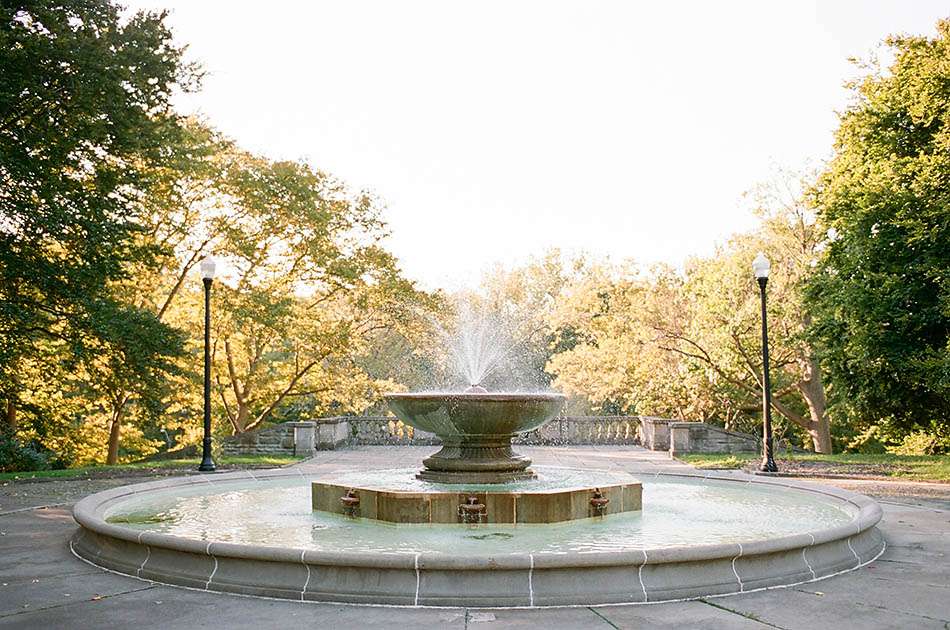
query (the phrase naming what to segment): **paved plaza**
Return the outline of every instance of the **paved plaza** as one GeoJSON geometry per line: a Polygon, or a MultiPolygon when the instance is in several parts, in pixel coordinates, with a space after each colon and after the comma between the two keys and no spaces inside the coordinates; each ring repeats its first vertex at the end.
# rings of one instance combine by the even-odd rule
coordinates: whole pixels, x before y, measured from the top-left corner
{"type": "MultiPolygon", "coordinates": [[[[573,628],[798,628],[810,630],[851,628],[950,629],[950,485],[877,481],[821,481],[870,495],[880,501],[885,515],[879,527],[887,540],[886,552],[870,565],[854,572],[798,586],[702,600],[657,604],[537,609],[405,608],[319,604],[259,599],[169,587],[103,571],[72,556],[66,543],[77,529],[69,511],[76,500],[88,494],[143,479],[102,479],[7,482],[0,488],[0,628],[264,628],[289,626],[351,628],[573,628]]],[[[661,454],[633,447],[519,447],[538,464],[623,470],[643,474],[690,468],[661,454]]],[[[418,466],[433,447],[365,447],[320,453],[297,466],[315,472],[418,466]]]]}

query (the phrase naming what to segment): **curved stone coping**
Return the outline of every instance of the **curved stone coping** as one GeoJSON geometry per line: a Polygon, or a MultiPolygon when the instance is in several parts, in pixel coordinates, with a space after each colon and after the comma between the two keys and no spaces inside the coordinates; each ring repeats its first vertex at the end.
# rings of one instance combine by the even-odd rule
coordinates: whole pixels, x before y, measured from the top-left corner
{"type": "Polygon", "coordinates": [[[879,505],[861,494],[784,479],[767,479],[732,473],[662,473],[634,475],[642,478],[684,478],[749,483],[793,489],[830,497],[857,509],[852,521],[841,526],[766,540],[614,552],[580,553],[530,553],[494,556],[460,557],[426,553],[347,553],[204,541],[135,530],[105,522],[103,516],[108,508],[132,496],[158,490],[202,484],[218,485],[236,481],[310,478],[297,469],[281,469],[269,471],[227,473],[161,480],[111,489],[82,499],[72,510],[81,528],[70,544],[75,554],[93,564],[135,577],[187,587],[311,601],[426,606],[547,606],[653,602],[721,595],[806,582],[854,569],[875,559],[884,549],[883,537],[875,527],[882,515],[879,505]]]}

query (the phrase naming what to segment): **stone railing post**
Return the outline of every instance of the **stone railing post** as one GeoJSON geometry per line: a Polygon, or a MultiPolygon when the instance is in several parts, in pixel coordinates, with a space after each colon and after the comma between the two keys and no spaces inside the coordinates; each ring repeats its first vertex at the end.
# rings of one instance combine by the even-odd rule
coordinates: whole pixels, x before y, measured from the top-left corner
{"type": "Polygon", "coordinates": [[[288,423],[293,430],[293,441],[294,455],[300,457],[308,457],[313,455],[315,450],[315,435],[316,423],[311,421],[303,421],[301,422],[292,422],[288,423]]]}
{"type": "Polygon", "coordinates": [[[677,422],[668,424],[670,437],[669,446],[669,451],[671,456],[683,453],[687,453],[691,451],[690,436],[692,427],[702,423],[677,422]]]}
{"type": "Polygon", "coordinates": [[[350,425],[347,417],[331,417],[327,418],[321,418],[315,421],[316,428],[315,443],[315,448],[321,450],[333,450],[347,443],[350,436],[350,425]]]}
{"type": "Polygon", "coordinates": [[[648,449],[657,451],[670,449],[670,420],[661,418],[646,416],[641,416],[639,429],[641,445],[648,449]]]}

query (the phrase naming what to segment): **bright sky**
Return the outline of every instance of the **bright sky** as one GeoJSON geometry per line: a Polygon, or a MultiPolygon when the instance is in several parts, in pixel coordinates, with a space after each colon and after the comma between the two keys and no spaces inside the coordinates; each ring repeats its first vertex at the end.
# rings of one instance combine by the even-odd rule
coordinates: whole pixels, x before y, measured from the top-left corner
{"type": "Polygon", "coordinates": [[[552,247],[620,259],[681,264],[688,255],[710,253],[716,242],[754,223],[740,196],[778,165],[794,168],[829,157],[837,112],[848,103],[842,82],[856,73],[848,57],[866,57],[890,32],[933,34],[935,21],[950,14],[945,0],[733,2],[407,2],[237,2],[181,0],[125,0],[133,8],[168,8],[175,35],[208,72],[203,91],[180,102],[183,110],[200,112],[244,147],[280,159],[303,159],[359,188],[369,188],[385,202],[392,235],[388,242],[407,274],[429,288],[471,285],[492,263],[515,264],[552,247]]]}

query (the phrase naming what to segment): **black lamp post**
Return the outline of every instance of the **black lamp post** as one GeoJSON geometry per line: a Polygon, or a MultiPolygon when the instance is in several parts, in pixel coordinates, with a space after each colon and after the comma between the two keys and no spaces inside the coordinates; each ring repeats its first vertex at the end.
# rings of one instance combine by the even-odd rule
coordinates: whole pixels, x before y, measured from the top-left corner
{"type": "Polygon", "coordinates": [[[754,273],[760,287],[761,307],[762,336],[763,376],[763,419],[764,423],[763,440],[763,459],[761,467],[762,472],[777,472],[778,469],[773,456],[773,442],[771,420],[771,388],[769,372],[769,362],[766,301],[766,289],[770,268],[770,263],[763,253],[759,252],[752,264],[754,273]]]}
{"type": "Polygon", "coordinates": [[[216,467],[212,459],[211,450],[212,441],[211,434],[211,366],[210,341],[210,301],[211,287],[214,277],[216,264],[214,259],[210,256],[201,261],[200,265],[204,288],[205,307],[204,338],[204,434],[202,445],[202,460],[198,468],[199,471],[206,472],[214,471],[216,467]]]}

